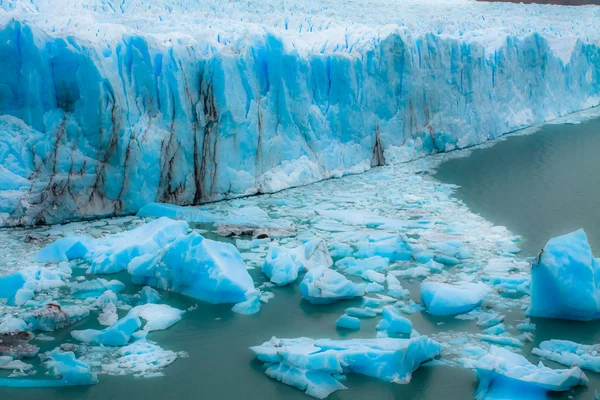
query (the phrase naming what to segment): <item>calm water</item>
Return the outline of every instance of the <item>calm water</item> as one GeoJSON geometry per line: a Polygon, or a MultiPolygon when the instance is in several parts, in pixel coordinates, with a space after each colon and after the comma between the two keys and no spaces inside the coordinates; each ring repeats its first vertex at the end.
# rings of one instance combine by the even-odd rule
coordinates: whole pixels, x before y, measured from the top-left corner
{"type": "MultiPolygon", "coordinates": [[[[40,398],[46,400],[63,399],[257,399],[310,399],[301,392],[267,377],[262,366],[254,360],[248,347],[262,343],[272,337],[328,337],[335,338],[372,337],[378,319],[364,320],[360,332],[346,334],[335,329],[335,321],[346,307],[360,305],[360,300],[328,305],[314,306],[302,300],[297,286],[273,289],[276,297],[255,316],[240,316],[229,311],[231,305],[216,306],[202,303],[171,329],[152,333],[150,338],[169,350],[189,352],[190,357],[180,359],[164,370],[165,377],[145,378],[101,376],[101,383],[96,386],[39,390],[1,390],[0,399],[25,400],[40,398]]],[[[439,168],[438,179],[463,186],[456,194],[474,210],[497,224],[504,225],[524,238],[523,246],[525,255],[534,255],[549,237],[581,227],[586,228],[592,245],[600,256],[600,170],[597,153],[600,148],[600,119],[579,125],[547,126],[534,135],[510,138],[493,147],[474,151],[471,156],[447,162],[439,168]]],[[[345,383],[350,390],[334,393],[329,399],[472,399],[477,384],[474,372],[460,368],[424,367],[416,371],[410,385],[396,385],[357,375],[350,375],[345,383]]],[[[525,347],[524,354],[528,354],[533,346],[545,339],[560,338],[589,343],[600,341],[600,324],[537,320],[536,342],[525,347]]],[[[410,316],[416,329],[423,334],[430,334],[440,329],[437,322],[444,322],[446,328],[475,332],[479,332],[472,321],[463,321],[450,318],[437,318],[418,313],[410,316]]],[[[593,384],[552,398],[592,398],[594,390],[600,390],[598,375],[587,372],[593,384]]],[[[183,309],[197,303],[174,293],[166,293],[164,302],[183,309]]],[[[521,313],[506,316],[508,323],[524,318],[521,313]]],[[[265,278],[253,270],[255,280],[260,284],[265,278]]],[[[53,349],[55,341],[43,345],[42,351],[53,349]]],[[[416,301],[418,296],[413,287],[409,287],[416,301]]],[[[118,278],[125,282],[129,278],[124,274],[118,278]]],[[[55,335],[62,342],[61,332],[55,335]]]]}
{"type": "Polygon", "coordinates": [[[585,229],[592,247],[600,257],[600,118],[577,125],[547,125],[533,135],[511,137],[490,148],[475,150],[468,158],[450,160],[439,168],[436,178],[462,186],[455,194],[468,205],[470,209],[496,224],[506,226],[514,233],[523,236],[522,250],[525,256],[536,255],[549,238],[581,228],[585,229]]]}

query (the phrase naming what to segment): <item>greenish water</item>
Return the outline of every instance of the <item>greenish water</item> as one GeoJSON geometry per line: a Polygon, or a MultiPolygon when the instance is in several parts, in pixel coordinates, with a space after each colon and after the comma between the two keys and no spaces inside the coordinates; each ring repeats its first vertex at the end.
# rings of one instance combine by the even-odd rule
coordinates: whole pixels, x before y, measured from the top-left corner
{"type": "MultiPolygon", "coordinates": [[[[510,137],[492,147],[474,150],[468,157],[451,160],[441,165],[435,177],[444,182],[453,183],[461,186],[454,195],[467,204],[471,210],[498,225],[504,225],[512,232],[522,236],[522,256],[535,256],[550,238],[581,228],[585,230],[595,256],[600,256],[600,118],[575,125],[547,125],[532,135],[510,137]]],[[[600,343],[600,323],[536,319],[535,344],[552,339],[565,339],[587,344],[600,343]]],[[[594,390],[600,391],[600,375],[585,370],[591,382],[587,393],[581,398],[591,398],[594,390]]],[[[551,362],[544,361],[547,365],[560,366],[551,362]]],[[[529,357],[533,362],[537,357],[529,357]]]]}
{"type": "MultiPolygon", "coordinates": [[[[287,337],[373,338],[378,319],[363,319],[361,331],[348,333],[335,329],[335,321],[347,307],[359,306],[360,300],[315,306],[301,299],[298,284],[273,290],[275,297],[255,316],[242,316],[230,311],[231,305],[210,305],[173,293],[164,293],[163,302],[182,309],[197,304],[197,309],[188,312],[182,320],[170,329],[151,333],[150,338],[168,350],[188,352],[189,357],[181,358],[164,370],[165,376],[152,378],[118,377],[101,375],[99,385],[72,388],[0,390],[0,399],[25,400],[36,398],[47,400],[70,399],[110,400],[151,399],[310,399],[303,392],[266,377],[263,366],[253,359],[249,346],[260,344],[274,336],[287,337]]],[[[531,136],[513,137],[490,148],[474,150],[470,157],[448,161],[440,166],[437,179],[463,186],[456,193],[470,208],[498,225],[505,225],[513,232],[523,236],[523,255],[534,255],[548,238],[581,227],[588,232],[592,245],[600,255],[599,167],[597,153],[600,148],[600,119],[579,125],[549,125],[531,136]]],[[[344,384],[350,389],[332,394],[329,399],[472,399],[477,383],[474,372],[466,369],[435,366],[418,368],[409,385],[397,385],[358,375],[349,375],[344,384]]],[[[522,353],[526,355],[541,341],[551,339],[568,339],[585,343],[600,342],[600,323],[536,320],[535,342],[527,344],[522,353]]],[[[425,335],[447,329],[476,333],[480,332],[473,321],[431,316],[426,313],[415,313],[410,318],[416,330],[425,335]]],[[[600,386],[599,375],[586,371],[591,381],[590,387],[577,389],[551,397],[589,399],[600,386]]],[[[41,343],[43,352],[68,339],[69,329],[53,333],[57,341],[41,343]]],[[[512,324],[524,318],[522,312],[507,312],[506,322],[512,324]]],[[[419,301],[418,284],[406,284],[414,300],[419,301]]],[[[258,286],[266,278],[256,269],[251,272],[258,286]]],[[[93,321],[70,327],[76,329],[95,327],[93,321]]],[[[116,278],[128,283],[127,273],[116,278]]],[[[528,356],[531,361],[537,363],[539,358],[528,356]]],[[[545,362],[550,366],[561,367],[551,362],[545,362]]]]}
{"type": "Polygon", "coordinates": [[[600,118],[577,125],[546,125],[536,134],[511,137],[489,148],[477,149],[467,158],[451,160],[441,165],[435,177],[444,182],[452,183],[462,186],[455,195],[467,204],[472,211],[481,215],[495,224],[507,226],[510,231],[523,237],[521,256],[536,256],[548,239],[581,228],[585,229],[593,250],[600,256],[600,118]]]}

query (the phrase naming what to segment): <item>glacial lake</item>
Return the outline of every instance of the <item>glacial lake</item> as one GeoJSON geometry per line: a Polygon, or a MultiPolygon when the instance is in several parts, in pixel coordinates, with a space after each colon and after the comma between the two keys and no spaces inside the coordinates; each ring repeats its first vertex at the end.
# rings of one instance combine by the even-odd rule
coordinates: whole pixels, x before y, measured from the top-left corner
{"type": "MultiPolygon", "coordinates": [[[[163,293],[163,303],[184,309],[197,304],[196,308],[170,329],[152,333],[152,340],[169,350],[186,352],[189,356],[178,360],[164,370],[162,377],[145,378],[109,376],[101,375],[99,384],[93,386],[49,389],[0,389],[0,398],[15,400],[39,398],[44,400],[73,399],[113,400],[146,399],[243,399],[254,400],[287,399],[310,399],[304,393],[267,377],[261,364],[255,360],[248,347],[262,343],[272,336],[285,337],[373,338],[378,318],[362,320],[362,329],[348,334],[335,328],[335,321],[347,307],[360,306],[360,299],[327,305],[313,305],[301,299],[297,281],[293,286],[272,289],[275,296],[258,314],[250,316],[239,315],[230,311],[231,305],[210,305],[173,293],[163,293]]],[[[436,179],[461,186],[454,194],[474,212],[522,237],[520,258],[534,256],[549,238],[581,227],[585,228],[596,255],[600,255],[600,122],[599,118],[577,125],[548,125],[531,135],[510,137],[490,147],[474,149],[468,157],[447,160],[437,168],[436,179]]],[[[397,385],[358,375],[349,375],[344,384],[350,389],[333,393],[328,399],[472,399],[478,385],[474,371],[455,367],[425,366],[417,369],[409,385],[397,385]]],[[[600,323],[545,320],[536,319],[535,342],[525,344],[523,352],[534,364],[540,360],[529,353],[540,341],[551,339],[568,339],[588,344],[600,342],[600,323]]],[[[446,328],[475,333],[480,331],[473,322],[447,317],[433,317],[425,313],[416,313],[409,316],[418,332],[427,335],[446,328]]],[[[600,390],[600,375],[587,371],[591,386],[559,394],[552,394],[551,398],[591,399],[595,390],[600,390]]],[[[68,339],[68,330],[51,333],[56,341],[39,344],[43,352],[68,339]]],[[[522,313],[507,313],[505,322],[514,323],[524,318],[522,313]]],[[[411,285],[402,283],[418,301],[418,282],[411,285]]],[[[250,271],[256,282],[265,282],[258,268],[250,271]]],[[[81,329],[88,327],[89,323],[84,321],[70,328],[81,329]]],[[[115,277],[127,283],[127,273],[115,277]]],[[[544,360],[546,365],[561,368],[558,364],[544,360]]],[[[129,287],[132,294],[140,288],[129,287]]]]}

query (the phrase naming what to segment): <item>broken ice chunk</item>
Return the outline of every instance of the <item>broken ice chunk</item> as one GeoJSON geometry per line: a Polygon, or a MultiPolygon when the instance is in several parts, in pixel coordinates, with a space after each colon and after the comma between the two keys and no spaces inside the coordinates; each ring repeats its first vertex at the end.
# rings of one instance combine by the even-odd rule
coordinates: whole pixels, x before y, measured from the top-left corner
{"type": "Polygon", "coordinates": [[[412,332],[412,322],[408,319],[401,315],[401,314],[394,306],[390,305],[385,305],[382,310],[382,318],[377,325],[375,329],[382,331],[387,331],[388,333],[409,334],[412,332]]]}
{"type": "Polygon", "coordinates": [[[489,292],[489,288],[485,284],[479,283],[465,283],[454,285],[438,282],[425,282],[420,285],[421,298],[428,312],[433,315],[451,315],[465,313],[480,305],[489,292]]]}
{"type": "Polygon", "coordinates": [[[571,367],[575,366],[596,372],[600,372],[600,344],[586,345],[564,340],[550,340],[539,343],[539,348],[533,348],[532,353],[552,361],[571,367]]]}
{"type": "Polygon", "coordinates": [[[108,281],[104,279],[95,279],[76,283],[71,283],[68,285],[74,298],[84,299],[91,297],[97,297],[109,290],[115,293],[118,293],[125,289],[125,285],[121,282],[117,280],[108,281]]]}
{"type": "Polygon", "coordinates": [[[139,305],[146,304],[153,304],[157,303],[161,301],[161,297],[159,293],[154,289],[149,286],[145,286],[140,290],[138,303],[139,305]]]}
{"type": "Polygon", "coordinates": [[[541,362],[538,366],[533,365],[524,357],[502,348],[492,345],[488,354],[481,358],[476,364],[477,375],[480,382],[476,394],[476,400],[493,399],[522,399],[544,398],[547,391],[565,391],[575,386],[588,384],[588,379],[579,367],[563,370],[556,370],[545,367],[541,362]]]}
{"type": "Polygon", "coordinates": [[[178,309],[165,304],[146,304],[144,305],[138,305],[129,311],[128,316],[137,316],[147,321],[144,327],[144,331],[148,331],[163,330],[168,328],[180,321],[184,313],[184,311],[178,309]]]}
{"type": "Polygon", "coordinates": [[[90,238],[83,236],[71,236],[62,238],[61,238],[41,249],[34,258],[34,261],[41,263],[57,263],[82,258],[87,254],[91,246],[92,241],[90,238]]]}
{"type": "Polygon", "coordinates": [[[441,350],[440,344],[424,336],[411,339],[396,339],[390,338],[339,340],[299,338],[295,339],[278,339],[274,337],[269,341],[251,348],[257,358],[268,365],[266,375],[304,391],[312,397],[323,399],[338,390],[347,388],[335,378],[339,374],[356,373],[378,378],[388,382],[403,383],[410,382],[412,373],[422,363],[440,354],[441,350]]]}
{"type": "Polygon", "coordinates": [[[208,212],[199,209],[195,207],[187,206],[186,207],[163,203],[148,203],[140,208],[137,214],[138,217],[150,217],[154,218],[165,217],[175,220],[183,220],[189,223],[211,223],[215,221],[216,216],[208,212]]]}
{"type": "Polygon", "coordinates": [[[21,317],[30,325],[32,330],[52,331],[63,328],[76,322],[88,316],[90,311],[86,308],[81,306],[62,306],[59,304],[54,302],[50,302],[45,304],[42,308],[26,313],[21,317]]]}
{"type": "Polygon", "coordinates": [[[339,300],[350,299],[355,297],[364,295],[364,284],[357,284],[349,280],[341,274],[328,268],[322,267],[311,269],[307,272],[300,285],[300,289],[302,293],[302,297],[314,304],[320,304],[331,303],[339,300]]]}
{"type": "Polygon", "coordinates": [[[188,224],[184,221],[177,221],[162,217],[151,221],[134,229],[116,234],[103,238],[95,240],[92,246],[92,249],[88,255],[92,260],[91,266],[88,270],[88,273],[98,274],[100,273],[105,274],[118,272],[127,269],[128,265],[135,257],[154,254],[178,238],[186,234],[188,230],[188,224]]]}
{"type": "Polygon", "coordinates": [[[246,293],[254,289],[254,283],[245,266],[239,252],[236,247],[228,243],[214,241],[204,238],[195,231],[187,235],[181,236],[157,254],[150,257],[138,257],[131,262],[128,269],[134,283],[139,284],[147,284],[167,290],[172,290],[211,303],[236,303],[246,301],[246,293]]]}
{"type": "Polygon", "coordinates": [[[273,247],[269,249],[262,267],[262,271],[269,277],[270,281],[280,286],[284,286],[295,281],[298,277],[299,270],[301,266],[294,261],[289,251],[285,248],[273,247]]]}
{"type": "Polygon", "coordinates": [[[344,314],[336,320],[336,326],[340,328],[352,330],[356,330],[360,329],[361,323],[361,322],[358,318],[344,314]]]}
{"type": "Polygon", "coordinates": [[[581,228],[580,230],[558,237],[549,240],[532,266],[531,297],[531,304],[526,313],[530,316],[579,320],[589,320],[600,318],[600,261],[594,258],[585,233],[581,228]]]}
{"type": "Polygon", "coordinates": [[[246,294],[247,300],[236,304],[232,307],[232,311],[241,314],[245,315],[249,315],[254,314],[260,311],[261,305],[261,292],[257,290],[253,290],[246,294]]]}
{"type": "Polygon", "coordinates": [[[70,352],[61,352],[58,348],[49,353],[50,360],[45,363],[59,379],[26,379],[0,378],[0,387],[53,387],[64,386],[87,385],[94,384],[98,382],[96,374],[92,372],[89,365],[76,359],[74,353],[70,352]]]}
{"type": "Polygon", "coordinates": [[[141,327],[141,322],[138,316],[134,314],[128,314],[128,315],[107,328],[103,330],[88,329],[86,330],[75,330],[71,332],[71,336],[77,340],[87,343],[94,344],[98,344],[106,346],[122,346],[128,344],[131,337],[134,332],[141,327]]]}

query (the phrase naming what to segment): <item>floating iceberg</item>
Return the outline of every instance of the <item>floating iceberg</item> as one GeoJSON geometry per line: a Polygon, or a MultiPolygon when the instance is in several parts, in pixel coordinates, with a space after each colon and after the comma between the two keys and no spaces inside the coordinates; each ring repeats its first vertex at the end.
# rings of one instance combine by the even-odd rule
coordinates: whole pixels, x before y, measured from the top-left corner
{"type": "Polygon", "coordinates": [[[97,344],[105,346],[123,346],[128,344],[134,332],[140,328],[142,324],[138,316],[131,313],[119,320],[112,325],[102,330],[89,329],[85,330],[75,330],[71,331],[71,336],[77,340],[91,344],[97,344]]]}
{"type": "Polygon", "coordinates": [[[460,314],[468,312],[480,305],[489,292],[487,285],[479,283],[464,283],[455,285],[438,282],[425,282],[420,285],[421,298],[428,312],[433,315],[449,315],[460,314]]]}
{"type": "Polygon", "coordinates": [[[236,304],[232,307],[232,311],[241,314],[245,315],[249,315],[254,314],[260,311],[261,305],[261,293],[257,290],[253,290],[255,291],[250,291],[245,294],[247,299],[247,300],[236,304]]]}
{"type": "Polygon", "coordinates": [[[525,357],[499,347],[491,346],[489,353],[482,357],[476,364],[477,375],[480,382],[476,395],[476,400],[493,399],[545,399],[547,391],[565,391],[575,386],[588,384],[588,380],[584,373],[577,367],[565,370],[556,370],[545,367],[541,363],[537,366],[533,365],[525,357]]]}
{"type": "Polygon", "coordinates": [[[83,319],[89,315],[89,311],[87,308],[80,306],[61,306],[60,304],[53,302],[49,302],[42,307],[33,311],[25,313],[21,318],[30,325],[32,330],[53,331],[63,328],[83,319]]]}
{"type": "Polygon", "coordinates": [[[356,330],[360,329],[361,325],[361,320],[356,317],[350,316],[346,314],[344,314],[336,320],[336,327],[346,329],[352,330],[356,330]]]}
{"type": "Polygon", "coordinates": [[[180,321],[184,313],[184,311],[178,309],[165,304],[146,304],[144,305],[138,305],[129,311],[128,316],[136,316],[145,320],[144,330],[146,331],[163,330],[168,328],[180,321]]]}
{"type": "Polygon", "coordinates": [[[71,236],[59,239],[52,243],[46,246],[34,257],[34,261],[42,263],[57,263],[85,257],[91,246],[91,239],[84,236],[71,236]]]}
{"type": "Polygon", "coordinates": [[[141,339],[119,349],[119,356],[112,365],[104,366],[104,369],[132,372],[135,376],[155,376],[160,373],[159,371],[165,367],[173,363],[178,357],[177,353],[169,350],[165,350],[155,344],[151,343],[144,339],[141,339]]]}
{"type": "Polygon", "coordinates": [[[98,297],[108,290],[118,293],[125,289],[125,285],[121,282],[117,280],[108,281],[100,278],[87,281],[72,283],[68,285],[74,298],[78,298],[83,299],[91,297],[98,297]]]}
{"type": "Polygon", "coordinates": [[[312,397],[323,399],[338,390],[347,388],[335,378],[340,374],[356,373],[378,378],[388,382],[401,383],[410,382],[412,372],[418,368],[420,364],[440,354],[441,350],[440,344],[424,336],[411,339],[395,339],[391,338],[371,339],[336,340],[323,339],[317,340],[307,338],[289,339],[278,339],[274,337],[269,341],[251,348],[257,359],[268,365],[266,375],[304,391],[312,397]]]}
{"type": "Polygon", "coordinates": [[[328,268],[323,267],[319,267],[311,270],[306,273],[300,285],[302,297],[314,304],[323,304],[335,302],[340,300],[351,299],[358,296],[363,296],[365,292],[364,285],[354,283],[341,274],[328,268]]]}
{"type": "Polygon", "coordinates": [[[159,293],[154,289],[149,286],[146,286],[140,290],[139,295],[138,304],[153,304],[157,303],[161,301],[161,297],[159,293]]]}
{"type": "Polygon", "coordinates": [[[162,289],[175,291],[211,303],[236,303],[246,301],[246,293],[254,290],[254,283],[243,262],[240,254],[236,247],[228,243],[204,239],[199,233],[193,232],[179,237],[159,252],[135,258],[129,265],[128,269],[134,283],[151,285],[162,289]]]}
{"type": "Polygon", "coordinates": [[[171,204],[159,203],[149,203],[140,208],[136,215],[139,217],[151,217],[155,218],[166,217],[175,220],[183,220],[189,223],[211,223],[215,221],[216,217],[212,214],[193,207],[183,207],[171,204]]]}
{"type": "Polygon", "coordinates": [[[529,316],[578,320],[590,320],[600,318],[600,260],[593,257],[585,232],[581,228],[580,230],[549,240],[532,266],[531,295],[531,304],[527,312],[529,316]]]}
{"type": "Polygon", "coordinates": [[[410,334],[412,331],[412,322],[401,314],[394,306],[390,305],[385,305],[382,310],[382,317],[381,321],[377,324],[376,328],[377,330],[386,331],[389,333],[402,334],[410,334]]]}
{"type": "Polygon", "coordinates": [[[299,271],[302,265],[297,264],[292,257],[289,251],[284,248],[278,247],[274,247],[269,249],[262,267],[262,270],[269,279],[272,282],[279,286],[284,286],[295,281],[298,277],[299,271]]]}
{"type": "Polygon", "coordinates": [[[130,262],[137,257],[154,254],[178,238],[186,234],[188,230],[188,224],[184,221],[177,221],[163,217],[147,223],[131,230],[116,234],[94,241],[91,251],[86,257],[92,261],[88,272],[95,274],[107,274],[126,270],[130,262]]]}
{"type": "Polygon", "coordinates": [[[0,387],[52,387],[65,386],[88,385],[94,384],[98,382],[96,374],[92,372],[89,365],[76,359],[74,353],[70,352],[60,352],[57,348],[49,354],[50,360],[45,363],[59,379],[28,379],[0,378],[0,387]]]}
{"type": "Polygon", "coordinates": [[[586,345],[564,340],[550,340],[539,343],[539,348],[533,348],[532,353],[552,361],[571,367],[575,366],[596,372],[600,372],[600,344],[586,345]]]}

